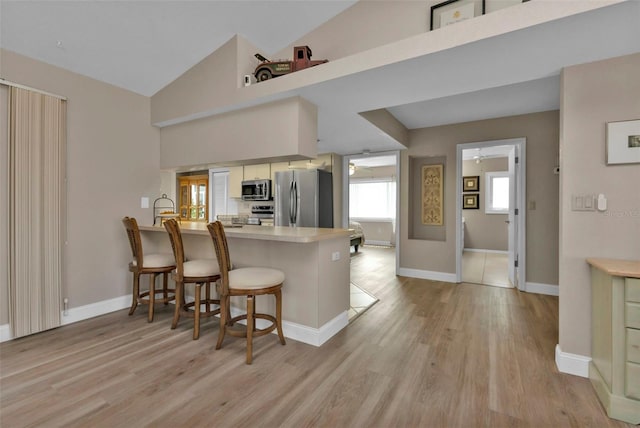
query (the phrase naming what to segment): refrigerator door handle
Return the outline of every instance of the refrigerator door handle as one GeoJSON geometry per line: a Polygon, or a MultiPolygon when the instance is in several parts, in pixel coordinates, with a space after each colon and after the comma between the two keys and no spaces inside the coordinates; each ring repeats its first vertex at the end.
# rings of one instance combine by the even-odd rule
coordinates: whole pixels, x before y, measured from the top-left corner
{"type": "Polygon", "coordinates": [[[293,215],[292,221],[292,225],[297,225],[298,204],[298,194],[297,183],[295,180],[293,183],[293,207],[294,207],[292,211],[293,215]]]}
{"type": "Polygon", "coordinates": [[[292,222],[293,224],[293,181],[292,181],[289,186],[289,224],[290,226],[292,222]]]}

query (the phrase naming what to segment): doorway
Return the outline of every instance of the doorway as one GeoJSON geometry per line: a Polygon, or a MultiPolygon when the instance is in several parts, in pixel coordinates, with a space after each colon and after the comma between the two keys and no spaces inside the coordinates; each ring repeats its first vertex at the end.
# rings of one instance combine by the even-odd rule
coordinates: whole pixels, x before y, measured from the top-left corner
{"type": "Polygon", "coordinates": [[[351,230],[351,244],[350,251],[352,288],[351,293],[352,308],[349,318],[364,309],[357,302],[373,302],[367,293],[374,296],[380,291],[380,278],[396,274],[398,267],[398,248],[396,244],[398,237],[399,188],[398,184],[399,168],[399,151],[349,155],[343,157],[343,211],[342,226],[351,230]]]}
{"type": "Polygon", "coordinates": [[[456,276],[457,282],[470,282],[503,287],[514,287],[525,289],[525,210],[523,209],[525,198],[525,138],[508,139],[464,144],[457,145],[457,198],[456,221],[456,276]]]}

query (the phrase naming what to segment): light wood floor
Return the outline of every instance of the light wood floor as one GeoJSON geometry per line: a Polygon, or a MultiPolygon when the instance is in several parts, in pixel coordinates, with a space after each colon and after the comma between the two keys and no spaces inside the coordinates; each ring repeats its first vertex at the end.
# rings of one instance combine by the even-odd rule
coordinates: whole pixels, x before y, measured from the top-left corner
{"type": "Polygon", "coordinates": [[[255,339],[253,366],[244,365],[244,341],[227,337],[221,350],[215,350],[217,320],[205,321],[199,341],[193,341],[190,320],[183,320],[175,331],[169,329],[171,310],[158,305],[155,322],[148,324],[143,310],[129,317],[124,310],[21,339],[0,344],[0,427],[180,427],[184,426],[345,427],[517,427],[602,427],[627,426],[606,417],[588,380],[558,373],[554,361],[554,348],[557,342],[558,302],[555,297],[521,293],[514,289],[427,281],[393,276],[392,250],[365,247],[352,259],[353,281],[381,300],[319,349],[290,340],[282,347],[274,335],[255,339]]]}

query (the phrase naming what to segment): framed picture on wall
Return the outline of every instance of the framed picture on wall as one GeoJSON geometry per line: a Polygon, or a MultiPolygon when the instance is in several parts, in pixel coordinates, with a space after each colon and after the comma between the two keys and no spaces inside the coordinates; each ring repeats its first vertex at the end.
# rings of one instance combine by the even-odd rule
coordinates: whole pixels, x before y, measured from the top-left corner
{"type": "Polygon", "coordinates": [[[448,0],[430,7],[430,30],[436,29],[478,16],[485,14],[485,0],[448,0]]]}
{"type": "Polygon", "coordinates": [[[627,121],[611,122],[606,124],[606,165],[619,164],[640,163],[640,120],[631,120],[627,121]]]}
{"type": "Polygon", "coordinates": [[[463,209],[479,209],[479,194],[475,193],[477,194],[464,194],[462,195],[463,201],[463,209]]]}
{"type": "Polygon", "coordinates": [[[479,191],[479,176],[464,176],[463,179],[463,192],[475,191],[479,191]]]}

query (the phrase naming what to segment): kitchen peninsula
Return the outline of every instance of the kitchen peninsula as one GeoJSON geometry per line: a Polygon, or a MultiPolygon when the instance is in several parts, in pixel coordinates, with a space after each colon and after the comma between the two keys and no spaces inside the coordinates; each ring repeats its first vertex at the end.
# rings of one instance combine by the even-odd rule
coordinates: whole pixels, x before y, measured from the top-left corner
{"type": "MultiPolygon", "coordinates": [[[[251,266],[261,266],[279,269],[285,273],[286,279],[282,290],[283,302],[283,330],[286,337],[306,343],[319,346],[347,325],[350,294],[349,233],[346,229],[275,227],[245,225],[237,228],[233,227],[225,228],[232,262],[236,267],[251,266]]],[[[184,223],[181,228],[187,258],[215,258],[214,246],[205,223],[184,223]]],[[[171,253],[170,241],[163,226],[139,226],[146,251],[171,253]]],[[[275,313],[275,302],[271,299],[265,297],[257,299],[257,312],[275,313]]],[[[240,309],[242,303],[232,301],[232,306],[240,309]]]]}

